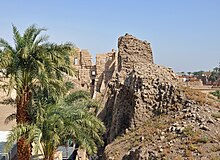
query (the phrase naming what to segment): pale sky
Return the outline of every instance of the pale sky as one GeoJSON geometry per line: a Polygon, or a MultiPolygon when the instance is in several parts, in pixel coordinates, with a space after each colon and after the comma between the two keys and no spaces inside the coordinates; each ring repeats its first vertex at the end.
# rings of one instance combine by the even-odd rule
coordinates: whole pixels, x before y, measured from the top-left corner
{"type": "Polygon", "coordinates": [[[104,53],[112,50],[113,48],[117,50],[117,41],[118,37],[127,33],[131,34],[140,39],[145,40],[151,43],[153,51],[155,63],[163,65],[168,67],[172,67],[175,71],[185,71],[210,70],[217,66],[220,61],[220,0],[77,0],[39,0],[35,1],[27,0],[0,0],[0,37],[5,39],[11,43],[13,42],[12,35],[12,24],[18,27],[21,32],[29,26],[36,23],[38,27],[45,27],[49,30],[46,32],[50,37],[50,41],[60,43],[69,41],[74,43],[78,47],[82,49],[86,49],[93,55],[100,53],[104,53]]]}

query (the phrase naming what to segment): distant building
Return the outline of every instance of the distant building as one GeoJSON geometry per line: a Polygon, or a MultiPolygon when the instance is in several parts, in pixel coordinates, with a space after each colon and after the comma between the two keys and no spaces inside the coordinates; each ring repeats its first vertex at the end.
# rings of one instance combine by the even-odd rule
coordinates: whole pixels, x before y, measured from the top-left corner
{"type": "Polygon", "coordinates": [[[203,86],[203,84],[202,80],[197,77],[197,76],[183,75],[178,76],[179,75],[177,75],[181,81],[187,86],[193,86],[191,87],[196,86],[203,86]]]}
{"type": "Polygon", "coordinates": [[[76,86],[78,88],[90,91],[93,96],[95,92],[100,92],[104,91],[109,81],[112,77],[117,65],[117,53],[114,49],[110,52],[102,54],[97,54],[96,57],[96,61],[94,65],[92,62],[92,57],[90,53],[86,50],[84,50],[76,49],[75,53],[71,58],[72,63],[76,71],[75,79],[71,79],[76,86]]]}

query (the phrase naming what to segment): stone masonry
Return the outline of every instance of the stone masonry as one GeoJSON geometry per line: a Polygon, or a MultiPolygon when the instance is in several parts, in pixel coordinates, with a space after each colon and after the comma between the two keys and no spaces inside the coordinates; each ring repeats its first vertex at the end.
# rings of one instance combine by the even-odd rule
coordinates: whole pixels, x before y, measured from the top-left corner
{"type": "Polygon", "coordinates": [[[92,83],[91,83],[93,78],[94,80],[94,75],[92,75],[93,71],[95,71],[94,67],[92,63],[92,58],[90,54],[87,50],[81,50],[77,48],[76,50],[75,48],[75,52],[71,58],[72,62],[73,65],[76,71],[75,79],[73,79],[73,83],[75,84],[76,88],[79,88],[85,90],[92,90],[93,88],[92,83]]]}
{"type": "Polygon", "coordinates": [[[115,137],[125,132],[126,128],[133,128],[138,126],[148,119],[152,115],[166,112],[169,110],[178,110],[178,106],[184,103],[184,97],[181,93],[177,88],[179,81],[175,74],[171,69],[154,64],[153,61],[152,51],[150,46],[148,42],[140,40],[131,35],[127,34],[119,38],[118,43],[118,50],[119,48],[118,57],[119,61],[116,75],[115,79],[112,79],[108,86],[109,86],[109,95],[105,104],[105,109],[101,114],[105,122],[108,129],[106,137],[108,143],[114,140],[115,137]]]}
{"type": "Polygon", "coordinates": [[[75,84],[78,89],[81,89],[90,91],[92,96],[95,97],[96,93],[99,92],[104,92],[105,89],[108,83],[112,78],[112,77],[117,65],[117,53],[114,49],[110,52],[102,54],[97,54],[96,57],[96,63],[92,65],[92,57],[90,53],[86,50],[81,50],[77,48],[75,51],[74,55],[71,57],[72,63],[76,71],[76,74],[74,79],[72,79],[73,83],[75,84]]]}
{"type": "Polygon", "coordinates": [[[136,68],[138,64],[141,67],[145,66],[147,64],[151,64],[153,63],[153,59],[152,50],[149,43],[146,41],[142,41],[136,38],[131,35],[127,34],[125,34],[125,36],[120,37],[118,40],[118,62],[119,66],[118,67],[118,72],[126,72],[122,74],[125,74],[130,73],[133,69],[135,66],[136,68]]]}
{"type": "Polygon", "coordinates": [[[217,108],[214,108],[208,104],[213,104],[213,101],[206,101],[205,95],[196,92],[183,87],[182,83],[171,69],[155,64],[153,60],[152,50],[148,42],[142,41],[131,35],[127,34],[118,39],[118,52],[113,51],[103,54],[97,54],[96,59],[96,64],[92,65],[92,57],[87,51],[78,49],[73,58],[74,65],[78,73],[75,80],[79,88],[90,90],[94,99],[97,94],[101,93],[101,102],[104,106],[97,116],[104,122],[106,128],[106,132],[104,136],[105,145],[99,158],[105,160],[121,159],[125,160],[142,159],[174,159],[177,157],[185,158],[187,155],[197,159],[212,159],[212,156],[220,157],[220,149],[213,149],[214,146],[219,146],[219,141],[215,140],[219,139],[220,127],[219,111],[220,112],[218,104],[216,104],[217,108]],[[189,140],[193,145],[188,144],[189,140]],[[198,136],[196,141],[195,136],[198,136]],[[198,150],[194,147],[199,147],[198,150]]]}
{"type": "Polygon", "coordinates": [[[119,49],[117,53],[114,49],[110,52],[96,55],[96,62],[93,66],[92,61],[92,57],[90,53],[86,50],[81,50],[77,48],[73,57],[71,57],[72,61],[73,61],[73,65],[76,70],[76,76],[74,82],[77,87],[78,88],[90,91],[94,98],[97,92],[104,93],[108,84],[115,74],[119,72],[123,74],[129,73],[135,66],[136,64],[145,65],[145,63],[152,64],[153,60],[152,51],[149,42],[139,40],[128,34],[126,36],[119,38],[119,49]],[[138,56],[141,52],[142,57],[138,56]],[[117,54],[120,53],[120,55],[117,54]]]}
{"type": "Polygon", "coordinates": [[[102,159],[107,160],[120,159],[124,160],[159,159],[174,159],[178,156],[184,159],[187,157],[192,157],[192,159],[214,159],[212,156],[219,157],[220,153],[219,148],[213,151],[213,146],[219,146],[219,140],[220,124],[219,118],[214,119],[215,115],[219,116],[219,104],[214,105],[213,100],[208,101],[202,93],[184,88],[175,73],[171,69],[153,63],[152,51],[149,44],[145,41],[139,40],[131,35],[127,34],[118,39],[118,66],[114,77],[110,80],[106,89],[108,94],[105,95],[105,106],[99,116],[104,122],[107,129],[105,136],[105,150],[102,159]],[[189,139],[192,146],[201,147],[200,151],[190,148],[189,139]],[[202,146],[201,140],[206,139],[202,146]],[[194,95],[199,95],[196,99],[194,95]],[[189,96],[189,93],[193,95],[189,96]],[[212,149],[206,149],[210,147],[212,149]]]}

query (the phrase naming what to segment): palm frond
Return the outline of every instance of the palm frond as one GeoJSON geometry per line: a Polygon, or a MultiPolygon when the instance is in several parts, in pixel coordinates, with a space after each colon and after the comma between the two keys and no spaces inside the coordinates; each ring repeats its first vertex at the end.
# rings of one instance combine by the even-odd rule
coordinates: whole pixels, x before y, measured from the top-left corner
{"type": "Polygon", "coordinates": [[[67,95],[65,98],[65,103],[66,101],[67,105],[69,105],[77,101],[78,100],[83,100],[81,99],[85,100],[86,98],[86,100],[90,98],[90,93],[86,91],[80,90],[78,91],[76,91],[67,95]]]}
{"type": "Polygon", "coordinates": [[[5,40],[1,38],[0,39],[0,47],[4,48],[3,52],[4,51],[6,51],[14,53],[15,51],[11,45],[5,40]]]}
{"type": "MultiPolygon", "coordinates": [[[[15,45],[15,47],[10,46],[8,42],[3,39],[0,39],[0,69],[6,69],[5,75],[9,77],[9,81],[5,86],[9,88],[9,92],[15,89],[17,94],[17,101],[27,93],[30,93],[30,96],[26,103],[28,105],[23,107],[27,107],[28,115],[31,116],[32,120],[29,124],[19,124],[14,128],[12,130],[8,137],[8,141],[6,147],[7,151],[20,137],[24,137],[27,141],[27,143],[34,142],[37,149],[42,144],[45,155],[50,156],[62,142],[62,140],[66,140],[70,137],[75,139],[82,147],[86,148],[88,153],[93,153],[97,151],[97,144],[103,144],[101,137],[105,130],[103,123],[89,110],[98,106],[97,102],[92,101],[88,92],[83,91],[79,91],[69,95],[64,100],[63,98],[66,93],[66,88],[63,74],[72,75],[74,71],[70,64],[70,55],[75,51],[72,43],[60,44],[60,45],[48,42],[48,35],[40,35],[46,29],[36,27],[36,25],[32,25],[25,30],[23,37],[18,30],[13,24],[13,30],[15,45]]],[[[15,114],[8,117],[5,122],[15,118],[15,114]]]]}
{"type": "MultiPolygon", "coordinates": [[[[36,34],[33,38],[35,41],[34,42],[33,46],[31,47],[35,47],[39,45],[42,43],[46,42],[49,38],[49,36],[47,35],[40,36],[38,39],[35,40],[35,37],[36,38],[35,36],[37,36],[36,34]]],[[[37,48],[35,48],[35,49],[36,49],[37,48]]]]}
{"type": "Polygon", "coordinates": [[[7,154],[8,153],[10,149],[11,149],[13,145],[17,140],[18,139],[25,135],[27,135],[28,132],[30,127],[28,126],[30,125],[24,124],[18,124],[17,126],[13,128],[11,132],[9,134],[7,138],[7,143],[5,145],[4,150],[7,154]]]}
{"type": "Polygon", "coordinates": [[[6,124],[7,124],[12,121],[16,119],[16,113],[14,113],[6,117],[5,121],[3,122],[6,124]]]}
{"type": "Polygon", "coordinates": [[[21,36],[16,26],[12,24],[13,29],[14,41],[16,50],[19,50],[19,46],[20,48],[22,44],[22,40],[23,41],[21,36]]]}

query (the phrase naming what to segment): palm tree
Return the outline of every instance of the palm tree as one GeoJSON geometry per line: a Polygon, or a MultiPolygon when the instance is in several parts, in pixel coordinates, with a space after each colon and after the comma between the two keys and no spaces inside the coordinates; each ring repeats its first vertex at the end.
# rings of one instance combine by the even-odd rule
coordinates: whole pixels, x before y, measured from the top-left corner
{"type": "Polygon", "coordinates": [[[97,115],[98,111],[98,110],[100,106],[99,102],[95,101],[97,100],[91,99],[91,96],[89,92],[83,90],[80,90],[73,92],[64,97],[64,102],[68,105],[78,104],[80,106],[86,106],[88,110],[89,111],[95,115],[97,115]]]}
{"type": "MultiPolygon", "coordinates": [[[[31,122],[31,118],[29,112],[31,109],[31,102],[32,96],[35,91],[35,88],[39,87],[42,88],[50,88],[51,92],[62,96],[63,90],[63,79],[62,72],[71,73],[69,58],[69,52],[72,48],[72,44],[65,44],[59,45],[48,42],[48,35],[41,35],[42,31],[46,30],[43,28],[37,28],[34,24],[26,29],[22,36],[13,24],[13,30],[14,46],[11,46],[8,42],[1,38],[0,41],[0,69],[9,80],[7,84],[6,82],[3,87],[7,87],[9,94],[14,88],[17,94],[16,101],[17,111],[16,120],[19,125],[23,123],[28,124],[31,122]]],[[[17,147],[17,151],[18,159],[26,160],[30,160],[30,145],[25,143],[25,136],[23,136],[18,140],[17,147]]]]}
{"type": "Polygon", "coordinates": [[[25,134],[27,135],[26,143],[34,142],[36,145],[36,152],[40,145],[43,150],[45,160],[52,160],[55,152],[58,146],[62,144],[62,140],[64,139],[66,140],[74,138],[74,141],[78,144],[83,148],[85,148],[88,154],[96,153],[97,149],[97,144],[103,144],[101,137],[105,130],[103,123],[93,114],[89,110],[86,104],[87,103],[80,98],[77,101],[76,98],[71,105],[67,105],[64,101],[60,104],[56,105],[51,105],[51,104],[44,106],[38,106],[36,115],[36,122],[31,124],[22,124],[17,126],[13,129],[8,137],[6,147],[6,151],[9,150],[14,142],[25,134]]]}

